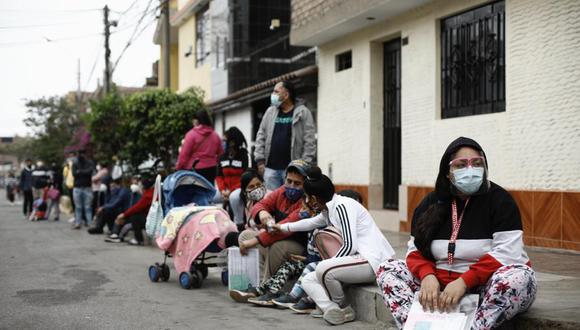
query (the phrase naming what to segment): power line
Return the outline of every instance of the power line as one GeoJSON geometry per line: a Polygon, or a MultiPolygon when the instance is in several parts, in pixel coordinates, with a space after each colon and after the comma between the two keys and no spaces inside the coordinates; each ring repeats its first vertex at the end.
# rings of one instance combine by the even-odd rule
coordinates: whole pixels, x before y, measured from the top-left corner
{"type": "Polygon", "coordinates": [[[102,33],[94,33],[96,34],[91,34],[75,36],[55,39],[51,39],[44,36],[42,40],[30,41],[14,42],[0,43],[0,46],[6,46],[10,47],[11,46],[26,45],[44,43],[55,43],[65,41],[84,39],[94,38],[94,37],[102,35],[102,33]]]}
{"type": "Polygon", "coordinates": [[[63,22],[57,23],[41,24],[27,25],[7,26],[0,26],[0,30],[19,29],[35,28],[40,27],[56,26],[65,25],[77,24],[82,23],[86,23],[84,22],[78,21],[76,22],[63,22]]]}
{"type": "Polygon", "coordinates": [[[13,12],[34,13],[41,13],[45,14],[54,13],[73,13],[86,12],[99,11],[102,9],[98,8],[94,8],[92,9],[82,9],[60,10],[56,10],[26,9],[0,9],[0,12],[13,12]]]}
{"type": "MultiPolygon", "coordinates": [[[[137,34],[138,29],[140,25],[144,18],[148,15],[149,11],[149,9],[153,0],[149,0],[148,4],[139,20],[138,21],[133,32],[131,36],[127,42],[124,48],[123,48],[112,69],[112,73],[114,71],[125,52],[138,37],[137,34]]],[[[139,31],[139,36],[151,23],[155,20],[153,20],[147,24],[146,25],[143,29],[139,31]]]]}

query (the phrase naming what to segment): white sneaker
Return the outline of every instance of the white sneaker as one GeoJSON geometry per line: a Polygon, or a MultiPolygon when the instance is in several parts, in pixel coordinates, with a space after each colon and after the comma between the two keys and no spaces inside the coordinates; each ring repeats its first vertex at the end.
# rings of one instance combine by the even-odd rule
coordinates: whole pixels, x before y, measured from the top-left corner
{"type": "Polygon", "coordinates": [[[110,240],[111,239],[116,239],[120,237],[115,233],[111,233],[113,234],[109,235],[110,240]]]}
{"type": "Polygon", "coordinates": [[[338,308],[333,308],[326,311],[323,316],[324,320],[333,325],[340,325],[349,322],[354,321],[355,317],[355,313],[353,309],[349,306],[342,309],[338,308]]]}
{"type": "Polygon", "coordinates": [[[75,218],[73,217],[72,219],[71,217],[68,221],[68,223],[72,223],[71,224],[75,222],[75,218]]]}
{"type": "Polygon", "coordinates": [[[325,315],[319,307],[315,307],[317,308],[311,312],[310,315],[311,317],[316,318],[321,318],[325,315]]]}

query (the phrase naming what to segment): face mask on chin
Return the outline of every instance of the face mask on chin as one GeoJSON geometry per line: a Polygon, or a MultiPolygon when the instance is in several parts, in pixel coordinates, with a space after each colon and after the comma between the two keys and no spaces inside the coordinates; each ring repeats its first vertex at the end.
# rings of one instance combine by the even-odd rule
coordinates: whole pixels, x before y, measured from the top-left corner
{"type": "Polygon", "coordinates": [[[483,181],[484,168],[478,167],[477,168],[471,167],[466,168],[458,169],[452,172],[454,179],[453,185],[461,192],[466,195],[471,195],[477,192],[482,185],[483,181]]]}

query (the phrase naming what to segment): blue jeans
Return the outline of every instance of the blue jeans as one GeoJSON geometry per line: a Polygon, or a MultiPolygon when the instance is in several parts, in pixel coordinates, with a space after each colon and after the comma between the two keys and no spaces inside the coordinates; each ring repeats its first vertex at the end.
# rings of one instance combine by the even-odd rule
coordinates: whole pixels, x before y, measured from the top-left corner
{"type": "Polygon", "coordinates": [[[266,188],[269,191],[273,191],[275,190],[284,184],[285,178],[285,170],[279,170],[271,169],[266,167],[265,169],[264,176],[264,180],[266,188]]]}
{"type": "Polygon", "coordinates": [[[92,223],[92,207],[93,193],[91,187],[79,188],[75,187],[73,190],[73,198],[75,206],[75,224],[80,225],[82,221],[83,211],[88,225],[90,226],[92,223]]]}

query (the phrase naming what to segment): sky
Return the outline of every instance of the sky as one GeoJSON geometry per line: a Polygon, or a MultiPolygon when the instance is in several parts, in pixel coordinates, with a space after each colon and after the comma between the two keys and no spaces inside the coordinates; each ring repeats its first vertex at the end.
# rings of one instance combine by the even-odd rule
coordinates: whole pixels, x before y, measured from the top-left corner
{"type": "Polygon", "coordinates": [[[64,95],[68,92],[77,90],[78,62],[80,58],[80,84],[83,91],[94,91],[99,80],[102,84],[105,64],[104,53],[104,41],[103,6],[108,5],[110,9],[109,20],[118,20],[117,27],[112,26],[110,39],[111,59],[112,65],[121,57],[113,74],[113,82],[118,85],[134,87],[144,86],[146,77],[151,76],[153,62],[159,59],[159,48],[153,41],[159,4],[159,0],[30,0],[24,1],[0,0],[0,137],[33,134],[31,130],[24,125],[23,120],[26,116],[25,100],[64,95]],[[122,56],[119,56],[133,35],[133,40],[122,56]]]}

